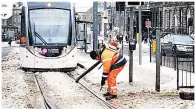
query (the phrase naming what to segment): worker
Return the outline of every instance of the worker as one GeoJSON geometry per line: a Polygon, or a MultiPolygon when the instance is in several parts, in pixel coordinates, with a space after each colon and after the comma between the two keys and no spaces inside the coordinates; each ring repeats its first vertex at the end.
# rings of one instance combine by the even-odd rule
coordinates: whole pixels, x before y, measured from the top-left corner
{"type": "Polygon", "coordinates": [[[126,61],[125,57],[124,57],[119,53],[118,42],[114,41],[112,41],[108,44],[103,46],[100,50],[92,51],[90,52],[90,56],[92,59],[99,60],[103,63],[103,71],[101,83],[101,87],[105,85],[105,81],[107,80],[108,87],[107,89],[107,93],[103,94],[104,98],[105,96],[106,100],[108,100],[112,99],[117,98],[116,78],[120,72],[121,72],[125,65],[127,61],[126,61]]]}

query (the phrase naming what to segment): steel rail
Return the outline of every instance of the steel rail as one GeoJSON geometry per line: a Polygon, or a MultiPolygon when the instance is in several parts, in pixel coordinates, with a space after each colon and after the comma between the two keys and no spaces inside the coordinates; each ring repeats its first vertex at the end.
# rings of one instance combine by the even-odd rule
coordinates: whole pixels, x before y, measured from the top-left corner
{"type": "MultiPolygon", "coordinates": [[[[103,99],[93,91],[87,87],[83,84],[79,82],[78,81],[79,84],[94,96],[100,101],[104,103],[102,104],[104,104],[110,109],[117,109],[120,107],[116,107],[114,106],[110,103],[103,99]]],[[[36,84],[37,84],[43,98],[44,102],[45,109],[52,109],[51,105],[50,105],[46,99],[40,86],[40,84],[37,78],[36,74],[34,74],[36,84]]],[[[71,78],[74,80],[77,80],[72,76],[74,75],[69,74],[72,72],[67,72],[66,74],[71,78]]]]}
{"type": "MultiPolygon", "coordinates": [[[[106,101],[100,97],[93,91],[84,85],[82,83],[78,82],[79,84],[93,95],[100,101],[101,101],[110,109],[118,109],[118,108],[114,106],[110,103],[106,101]]],[[[75,80],[76,80],[71,74],[67,73],[68,76],[75,80]]]]}
{"type": "Polygon", "coordinates": [[[43,98],[45,107],[47,109],[52,109],[47,100],[46,100],[42,90],[38,81],[36,74],[34,74],[35,80],[37,84],[43,98]]]}

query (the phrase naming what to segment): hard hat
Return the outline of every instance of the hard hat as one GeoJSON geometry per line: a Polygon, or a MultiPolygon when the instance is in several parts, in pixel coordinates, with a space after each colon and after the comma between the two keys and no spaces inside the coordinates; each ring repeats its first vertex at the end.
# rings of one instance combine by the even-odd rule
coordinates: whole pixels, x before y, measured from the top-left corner
{"type": "Polygon", "coordinates": [[[96,59],[96,58],[98,55],[96,51],[92,51],[90,52],[90,56],[92,59],[96,59]]]}
{"type": "Polygon", "coordinates": [[[109,44],[113,46],[118,47],[118,42],[116,41],[111,41],[109,44]]]}
{"type": "Polygon", "coordinates": [[[113,50],[118,50],[118,42],[116,41],[112,41],[106,46],[109,48],[113,50]]]}

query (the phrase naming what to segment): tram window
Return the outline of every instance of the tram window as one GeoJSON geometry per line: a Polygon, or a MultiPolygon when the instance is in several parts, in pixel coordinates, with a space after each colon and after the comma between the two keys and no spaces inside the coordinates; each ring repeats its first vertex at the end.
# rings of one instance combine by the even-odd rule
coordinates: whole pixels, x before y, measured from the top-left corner
{"type": "Polygon", "coordinates": [[[20,41],[21,46],[26,44],[26,36],[25,32],[26,34],[25,23],[25,7],[22,7],[21,20],[21,28],[20,41]]]}
{"type": "Polygon", "coordinates": [[[41,38],[34,34],[32,34],[33,38],[33,42],[36,44],[41,44],[43,43],[42,38],[45,42],[50,43],[63,43],[67,44],[68,42],[68,37],[70,33],[70,25],[69,27],[70,19],[70,11],[66,10],[56,9],[39,9],[37,10],[30,10],[30,15],[31,29],[32,33],[34,33],[36,32],[41,38]]]}

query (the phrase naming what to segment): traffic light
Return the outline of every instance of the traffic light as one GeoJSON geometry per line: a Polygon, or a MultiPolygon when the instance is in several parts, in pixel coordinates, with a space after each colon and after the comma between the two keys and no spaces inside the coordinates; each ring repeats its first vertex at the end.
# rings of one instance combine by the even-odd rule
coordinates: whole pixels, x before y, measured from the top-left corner
{"type": "Polygon", "coordinates": [[[116,11],[124,11],[125,6],[125,2],[116,2],[116,11]]]}
{"type": "MultiPolygon", "coordinates": [[[[140,5],[140,2],[128,2],[128,5],[140,5]]],[[[144,2],[141,2],[141,5],[144,5],[144,2]]]]}

